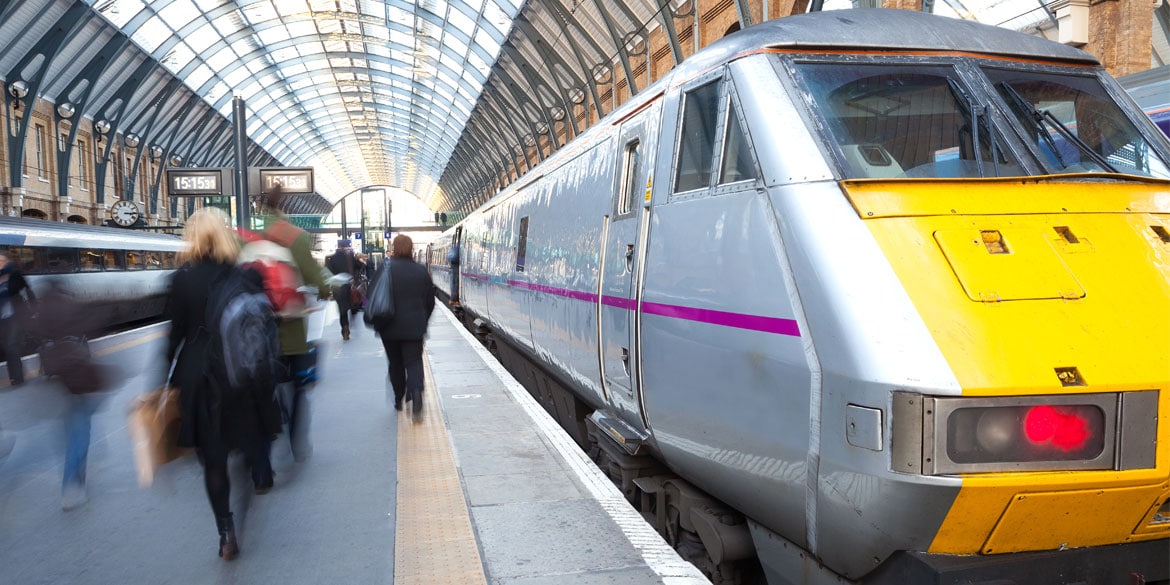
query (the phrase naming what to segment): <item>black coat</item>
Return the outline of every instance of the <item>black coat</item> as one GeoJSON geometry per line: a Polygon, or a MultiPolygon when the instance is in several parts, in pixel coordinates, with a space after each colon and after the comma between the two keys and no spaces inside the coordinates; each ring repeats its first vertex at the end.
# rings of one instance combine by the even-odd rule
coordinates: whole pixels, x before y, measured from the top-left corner
{"type": "Polygon", "coordinates": [[[226,400],[211,385],[205,373],[209,350],[210,336],[206,324],[206,308],[213,283],[230,270],[240,270],[232,265],[205,261],[184,267],[173,274],[165,315],[172,321],[166,358],[168,365],[174,362],[174,371],[170,381],[180,389],[181,424],[178,445],[184,447],[235,449],[244,447],[259,434],[270,436],[281,431],[280,413],[273,399],[273,388],[260,389],[226,400]]]}
{"type": "Polygon", "coordinates": [[[391,270],[391,276],[395,316],[388,325],[378,329],[378,333],[385,339],[403,341],[421,341],[425,337],[429,318],[434,309],[435,302],[433,282],[425,267],[410,258],[395,257],[383,264],[373,282],[379,282],[382,270],[391,270]]]}

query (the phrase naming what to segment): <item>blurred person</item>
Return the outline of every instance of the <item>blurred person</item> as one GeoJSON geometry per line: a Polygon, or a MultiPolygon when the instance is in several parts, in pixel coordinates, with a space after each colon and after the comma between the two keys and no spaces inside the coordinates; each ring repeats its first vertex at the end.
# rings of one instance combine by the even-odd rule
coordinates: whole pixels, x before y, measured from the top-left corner
{"type": "Polygon", "coordinates": [[[422,353],[429,320],[435,304],[433,282],[425,267],[415,261],[412,256],[413,242],[409,236],[399,235],[394,238],[392,245],[392,258],[384,263],[375,277],[375,284],[381,280],[381,271],[389,270],[394,308],[394,317],[387,323],[379,325],[377,330],[384,346],[388,361],[388,373],[394,393],[396,410],[402,410],[404,400],[411,400],[413,412],[417,415],[422,412],[423,372],[422,353]]]}
{"type": "Polygon", "coordinates": [[[0,344],[2,344],[9,378],[12,386],[18,386],[24,383],[23,367],[21,361],[24,345],[24,324],[27,310],[36,303],[36,298],[19,268],[18,264],[11,259],[7,252],[0,251],[0,344]]]}
{"type": "MultiPolygon", "coordinates": [[[[317,349],[307,338],[306,317],[282,316],[279,325],[279,342],[282,361],[279,395],[288,422],[290,446],[295,461],[303,461],[311,455],[311,444],[309,440],[310,413],[307,392],[316,379],[317,349]]],[[[272,192],[265,194],[257,220],[261,229],[260,236],[288,249],[302,280],[306,285],[315,287],[321,300],[330,299],[330,288],[322,274],[321,267],[312,256],[315,237],[291,223],[282,211],[283,201],[283,190],[278,186],[272,192]]]]}
{"type": "Polygon", "coordinates": [[[67,511],[85,504],[88,500],[86,489],[87,458],[90,444],[92,416],[101,404],[102,397],[100,393],[112,379],[112,374],[91,360],[87,337],[97,330],[96,315],[78,302],[60,281],[53,279],[40,299],[40,314],[36,324],[36,333],[42,340],[39,350],[42,370],[45,376],[58,379],[68,392],[68,408],[65,419],[66,452],[62,486],[62,508],[67,511]]]}
{"type": "MultiPolygon", "coordinates": [[[[252,469],[253,480],[259,490],[272,486],[272,472],[268,457],[269,437],[280,432],[280,418],[272,398],[271,388],[229,395],[221,392],[211,381],[206,370],[211,350],[211,336],[206,318],[207,306],[214,286],[239,268],[235,264],[240,244],[229,226],[227,215],[215,208],[203,208],[188,218],[182,235],[188,246],[178,257],[182,266],[172,277],[166,312],[171,324],[166,364],[175,363],[171,380],[179,389],[181,420],[178,443],[182,447],[194,447],[204,468],[205,485],[219,534],[219,553],[226,561],[235,558],[239,551],[230,504],[230,479],[228,475],[228,454],[234,450],[244,450],[252,469]]],[[[258,283],[258,275],[249,272],[250,277],[258,283]]]]}
{"type": "MultiPolygon", "coordinates": [[[[348,274],[352,277],[355,272],[356,262],[347,240],[339,240],[335,253],[329,257],[326,263],[326,268],[334,274],[348,274]]],[[[350,325],[350,312],[352,305],[352,287],[356,283],[352,281],[339,287],[334,295],[338,308],[341,331],[343,340],[349,340],[351,332],[350,325]]]]}
{"type": "Polygon", "coordinates": [[[351,298],[352,302],[350,307],[351,321],[354,314],[363,309],[368,288],[370,269],[370,265],[367,254],[359,253],[354,255],[354,267],[351,298]]]}

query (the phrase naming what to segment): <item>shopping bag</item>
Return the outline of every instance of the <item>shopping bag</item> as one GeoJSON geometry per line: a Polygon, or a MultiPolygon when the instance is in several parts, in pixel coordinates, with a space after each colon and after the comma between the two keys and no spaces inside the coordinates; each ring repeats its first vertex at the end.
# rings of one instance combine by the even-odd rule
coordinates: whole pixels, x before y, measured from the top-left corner
{"type": "Polygon", "coordinates": [[[180,425],[179,389],[169,386],[165,386],[139,396],[132,402],[129,414],[128,427],[130,434],[139,483],[141,487],[148,487],[152,484],[159,467],[164,464],[190,453],[191,449],[181,448],[177,445],[180,425]]]}

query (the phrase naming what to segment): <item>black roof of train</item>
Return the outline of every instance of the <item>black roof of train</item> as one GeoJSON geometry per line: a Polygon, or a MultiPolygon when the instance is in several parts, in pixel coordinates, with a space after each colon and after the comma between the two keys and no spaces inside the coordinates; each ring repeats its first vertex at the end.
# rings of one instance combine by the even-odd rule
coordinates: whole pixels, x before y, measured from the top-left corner
{"type": "MultiPolygon", "coordinates": [[[[929,50],[989,54],[1096,65],[1097,59],[1084,51],[1053,41],[999,27],[915,11],[876,8],[823,11],[797,15],[768,21],[742,30],[716,42],[683,63],[679,69],[705,70],[715,63],[724,61],[736,54],[762,47],[837,50],[929,50]]],[[[691,77],[684,72],[682,78],[691,77]]]]}

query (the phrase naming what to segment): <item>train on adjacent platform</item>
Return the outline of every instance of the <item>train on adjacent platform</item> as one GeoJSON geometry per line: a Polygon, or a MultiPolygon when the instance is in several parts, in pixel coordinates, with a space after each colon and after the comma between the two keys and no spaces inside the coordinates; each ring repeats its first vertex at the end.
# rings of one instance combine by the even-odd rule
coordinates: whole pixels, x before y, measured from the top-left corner
{"type": "Polygon", "coordinates": [[[1092,56],[1074,48],[1008,30],[909,11],[848,9],[793,16],[749,27],[698,52],[462,220],[431,245],[427,258],[438,287],[457,293],[464,322],[495,346],[501,358],[667,539],[717,583],[1165,583],[1170,577],[1170,169],[1170,143],[1092,56]]]}
{"type": "Polygon", "coordinates": [[[0,217],[0,252],[4,252],[20,267],[34,293],[43,291],[49,278],[59,280],[78,301],[91,307],[94,314],[100,316],[95,325],[108,329],[138,321],[162,317],[170,275],[176,267],[176,255],[185,245],[177,236],[114,228],[52,222],[41,220],[0,217]]]}

